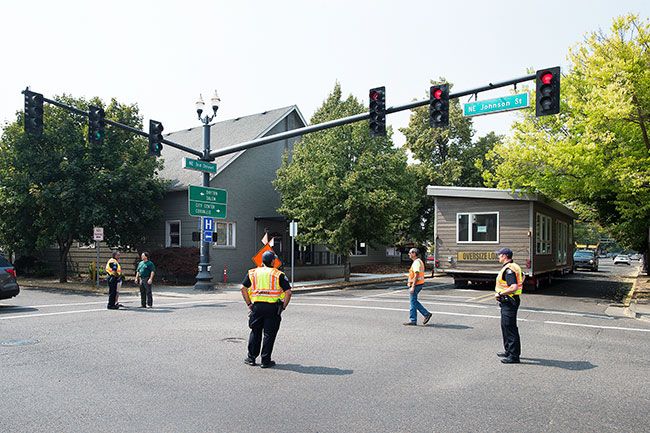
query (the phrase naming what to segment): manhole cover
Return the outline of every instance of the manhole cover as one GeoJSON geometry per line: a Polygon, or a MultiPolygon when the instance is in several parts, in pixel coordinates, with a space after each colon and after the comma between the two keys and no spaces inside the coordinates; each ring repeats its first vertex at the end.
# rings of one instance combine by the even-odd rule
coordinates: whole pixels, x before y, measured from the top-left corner
{"type": "Polygon", "coordinates": [[[38,340],[30,339],[13,339],[9,340],[0,340],[0,346],[23,346],[35,344],[39,341],[38,340]]]}
{"type": "Polygon", "coordinates": [[[245,340],[244,338],[236,337],[230,337],[222,339],[222,341],[233,343],[238,343],[245,342],[245,340]]]}

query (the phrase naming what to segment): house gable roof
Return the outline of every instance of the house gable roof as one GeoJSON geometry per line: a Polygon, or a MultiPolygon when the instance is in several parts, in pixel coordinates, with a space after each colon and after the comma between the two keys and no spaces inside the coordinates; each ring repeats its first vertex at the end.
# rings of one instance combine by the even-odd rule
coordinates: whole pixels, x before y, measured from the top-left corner
{"type": "MultiPolygon", "coordinates": [[[[265,135],[281,121],[294,111],[305,126],[305,120],[296,105],[223,121],[212,124],[210,131],[210,138],[211,150],[216,150],[261,137],[265,135]]],[[[182,161],[183,157],[198,159],[194,156],[165,144],[162,153],[162,157],[165,165],[159,174],[161,178],[172,181],[171,190],[185,190],[191,184],[201,184],[200,172],[182,168],[182,161]]],[[[201,152],[203,151],[203,125],[189,129],[173,132],[165,135],[165,139],[178,143],[201,152]]],[[[218,157],[213,162],[217,164],[217,175],[245,151],[246,150],[218,157]]]]}
{"type": "Polygon", "coordinates": [[[533,201],[542,203],[572,218],[578,217],[573,211],[559,202],[548,198],[540,194],[528,193],[521,190],[508,190],[488,188],[466,187],[442,186],[435,186],[429,185],[427,188],[427,195],[437,197],[451,197],[462,198],[485,199],[510,200],[533,201]]]}

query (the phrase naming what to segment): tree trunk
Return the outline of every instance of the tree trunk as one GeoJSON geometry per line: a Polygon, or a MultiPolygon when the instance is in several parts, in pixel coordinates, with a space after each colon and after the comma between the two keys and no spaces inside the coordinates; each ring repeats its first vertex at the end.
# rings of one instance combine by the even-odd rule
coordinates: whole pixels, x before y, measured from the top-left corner
{"type": "Polygon", "coordinates": [[[67,283],[67,258],[71,244],[69,241],[63,244],[59,243],[59,282],[63,283],[67,283]]]}
{"type": "Polygon", "coordinates": [[[350,279],[350,273],[351,275],[350,268],[350,263],[349,256],[345,254],[343,254],[342,261],[343,261],[344,273],[344,281],[349,283],[350,279]]]}

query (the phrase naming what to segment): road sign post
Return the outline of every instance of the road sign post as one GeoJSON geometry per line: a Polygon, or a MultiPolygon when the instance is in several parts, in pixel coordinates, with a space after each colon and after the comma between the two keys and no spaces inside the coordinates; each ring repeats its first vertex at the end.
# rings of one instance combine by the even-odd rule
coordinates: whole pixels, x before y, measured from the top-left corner
{"type": "Polygon", "coordinates": [[[100,242],[104,240],[104,234],[103,227],[94,227],[93,232],[93,238],[95,242],[96,246],[96,254],[97,256],[95,269],[96,277],[96,288],[99,289],[99,274],[100,246],[100,242]]]}
{"type": "Polygon", "coordinates": [[[294,271],[295,249],[295,237],[298,233],[298,223],[293,219],[290,223],[290,227],[289,233],[292,239],[291,258],[291,285],[293,288],[294,280],[294,271]]]}

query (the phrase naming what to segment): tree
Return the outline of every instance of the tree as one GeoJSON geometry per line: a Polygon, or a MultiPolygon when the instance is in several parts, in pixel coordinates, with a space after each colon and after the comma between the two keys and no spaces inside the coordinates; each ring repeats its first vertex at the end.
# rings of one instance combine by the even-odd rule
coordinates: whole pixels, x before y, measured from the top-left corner
{"type": "MultiPolygon", "coordinates": [[[[23,133],[23,113],[18,113],[16,121],[6,126],[0,141],[0,245],[9,250],[31,255],[56,243],[59,250],[59,278],[62,283],[67,281],[67,256],[73,241],[92,242],[93,226],[104,226],[105,239],[109,245],[125,247],[138,245],[146,239],[147,230],[161,215],[158,204],[164,193],[164,182],[153,178],[161,163],[148,157],[146,139],[108,125],[103,145],[90,144],[87,140],[87,119],[46,104],[44,118],[44,134],[39,138],[23,133]]],[[[112,100],[106,108],[106,118],[141,129],[142,121],[136,105],[124,105],[112,100]]],[[[99,99],[88,101],[64,95],[55,99],[87,111],[88,104],[104,106],[99,99]]]]}
{"type": "MultiPolygon", "coordinates": [[[[275,185],[281,195],[281,205],[278,211],[289,218],[300,221],[301,231],[298,242],[324,245],[332,252],[342,256],[344,267],[344,277],[348,282],[350,273],[348,256],[357,241],[364,241],[373,246],[393,243],[401,226],[411,219],[413,194],[421,192],[413,189],[414,181],[407,174],[407,158],[402,150],[393,148],[390,138],[370,138],[367,122],[358,122],[306,135],[294,146],[293,155],[287,155],[279,171],[275,185]]],[[[351,95],[343,101],[340,86],[338,82],[323,104],[313,115],[310,123],[315,124],[365,112],[366,108],[351,95]]]]}
{"type": "MultiPolygon", "coordinates": [[[[427,185],[447,185],[473,187],[483,186],[482,173],[491,162],[485,160],[485,155],[502,137],[492,133],[473,142],[474,131],[471,118],[463,116],[460,102],[457,98],[450,100],[449,115],[449,127],[445,129],[430,128],[429,123],[429,106],[412,109],[408,127],[399,130],[407,137],[405,146],[419,163],[411,167],[420,189],[425,192],[427,185]]],[[[419,244],[423,245],[433,240],[434,207],[432,198],[423,193],[419,199],[418,211],[410,225],[407,237],[419,244]]],[[[433,84],[446,82],[442,77],[439,82],[432,81],[433,84]]]]}
{"type": "Polygon", "coordinates": [[[633,14],[614,19],[609,36],[600,31],[589,34],[583,42],[569,52],[571,66],[562,79],[561,115],[535,118],[532,110],[526,110],[521,121],[513,126],[513,138],[496,147],[490,157],[494,169],[485,172],[486,181],[503,188],[521,188],[539,191],[549,196],[572,204],[583,220],[596,222],[614,234],[626,247],[644,251],[648,249],[648,228],[650,224],[650,141],[648,137],[648,123],[650,119],[650,24],[633,14]]]}

